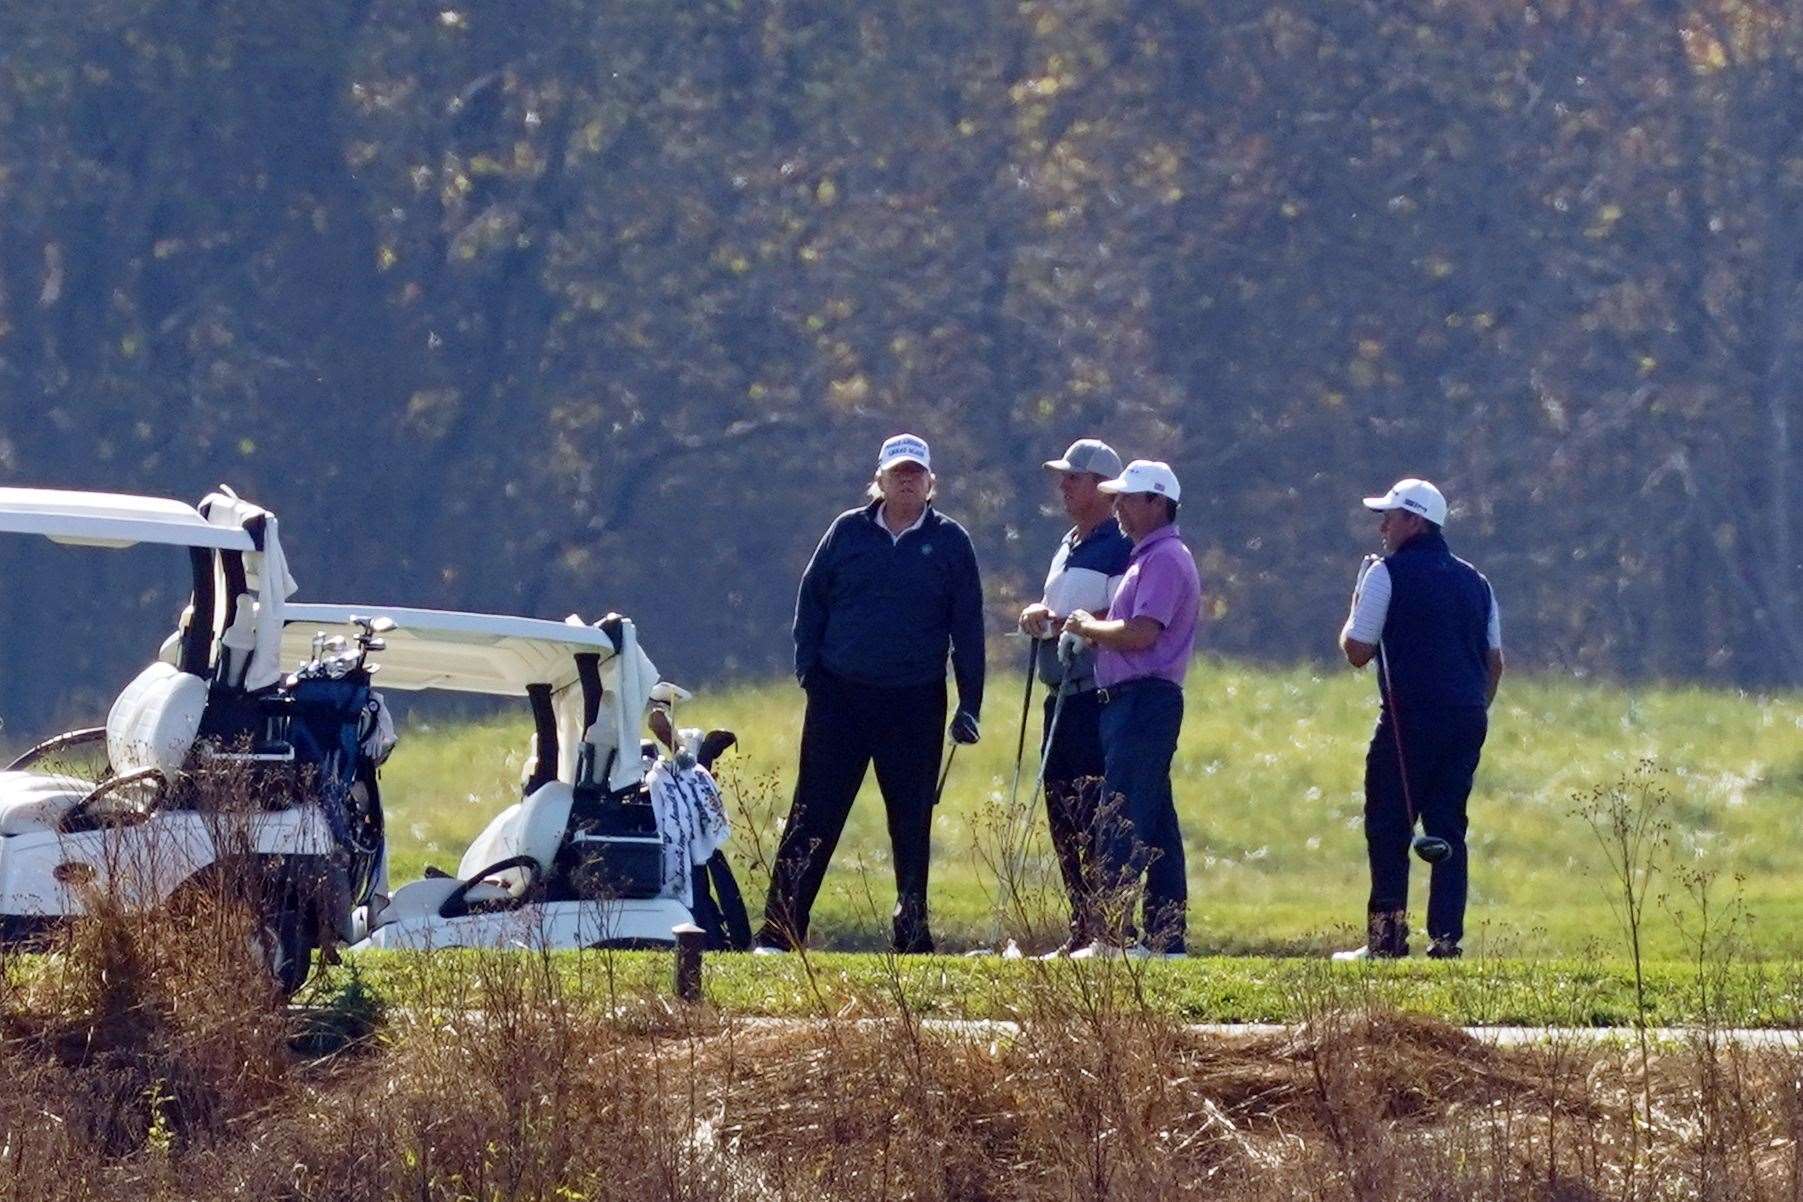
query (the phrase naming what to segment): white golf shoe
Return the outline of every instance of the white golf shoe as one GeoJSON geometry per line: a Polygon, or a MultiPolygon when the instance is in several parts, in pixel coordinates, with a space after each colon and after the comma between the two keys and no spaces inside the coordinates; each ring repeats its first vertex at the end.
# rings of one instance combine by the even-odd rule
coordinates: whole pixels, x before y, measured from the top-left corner
{"type": "Polygon", "coordinates": [[[1135,943],[1124,947],[1099,939],[1070,953],[1071,960],[1104,959],[1120,958],[1134,960],[1142,960],[1155,958],[1155,954],[1142,943],[1135,943]]]}

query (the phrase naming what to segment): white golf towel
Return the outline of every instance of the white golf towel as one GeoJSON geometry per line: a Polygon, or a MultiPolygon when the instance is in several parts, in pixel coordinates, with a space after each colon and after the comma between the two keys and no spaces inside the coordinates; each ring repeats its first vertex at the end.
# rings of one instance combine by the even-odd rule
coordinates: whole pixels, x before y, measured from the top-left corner
{"type": "Polygon", "coordinates": [[[697,765],[681,770],[669,759],[660,759],[650,772],[647,783],[664,851],[664,881],[666,892],[692,906],[691,867],[706,864],[716,850],[724,846],[731,831],[718,787],[708,770],[697,765]]]}

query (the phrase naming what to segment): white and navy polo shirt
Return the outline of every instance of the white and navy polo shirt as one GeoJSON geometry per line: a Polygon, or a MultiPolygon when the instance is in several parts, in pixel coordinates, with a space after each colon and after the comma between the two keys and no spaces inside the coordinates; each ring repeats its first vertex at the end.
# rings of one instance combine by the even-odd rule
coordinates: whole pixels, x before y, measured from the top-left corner
{"type": "MultiPolygon", "coordinates": [[[[1133,545],[1112,516],[1096,527],[1086,538],[1079,539],[1075,527],[1066,534],[1053,557],[1045,583],[1042,603],[1062,619],[1079,608],[1104,617],[1128,568],[1133,545]]],[[[1041,641],[1038,653],[1038,673],[1041,680],[1054,689],[1063,677],[1064,668],[1057,660],[1057,638],[1041,641]]],[[[1071,688],[1077,692],[1095,687],[1095,653],[1093,648],[1079,652],[1071,664],[1071,688]]]]}

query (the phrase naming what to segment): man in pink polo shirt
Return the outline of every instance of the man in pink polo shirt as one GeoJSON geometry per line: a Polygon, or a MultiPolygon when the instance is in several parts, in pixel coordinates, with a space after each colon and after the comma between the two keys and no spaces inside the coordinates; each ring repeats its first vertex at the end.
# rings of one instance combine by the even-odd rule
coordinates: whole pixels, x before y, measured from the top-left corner
{"type": "Polygon", "coordinates": [[[1186,953],[1187,886],[1183,845],[1169,775],[1183,716],[1182,683],[1193,649],[1201,592],[1196,565],[1175,524],[1180,494],[1178,479],[1166,463],[1137,459],[1117,478],[1098,487],[1116,496],[1115,509],[1122,530],[1134,541],[1130,564],[1105,620],[1080,610],[1069,616],[1064,629],[1097,645],[1096,673],[1105,768],[1105,816],[1097,838],[1103,895],[1112,897],[1111,931],[1072,958],[1116,954],[1176,957],[1186,953]],[[1144,942],[1137,941],[1132,922],[1132,891],[1143,873],[1144,942]]]}

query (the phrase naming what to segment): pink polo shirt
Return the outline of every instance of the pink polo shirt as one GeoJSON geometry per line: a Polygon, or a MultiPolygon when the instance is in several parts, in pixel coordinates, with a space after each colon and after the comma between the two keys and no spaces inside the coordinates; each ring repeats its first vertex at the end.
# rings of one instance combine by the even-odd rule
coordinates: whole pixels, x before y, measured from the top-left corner
{"type": "Polygon", "coordinates": [[[1105,688],[1142,678],[1159,677],[1181,685],[1192,654],[1201,596],[1199,575],[1193,559],[1175,524],[1167,524],[1134,544],[1128,568],[1106,616],[1112,621],[1144,616],[1160,622],[1161,630],[1153,644],[1143,652],[1124,652],[1100,646],[1096,663],[1096,684],[1105,688]]]}

